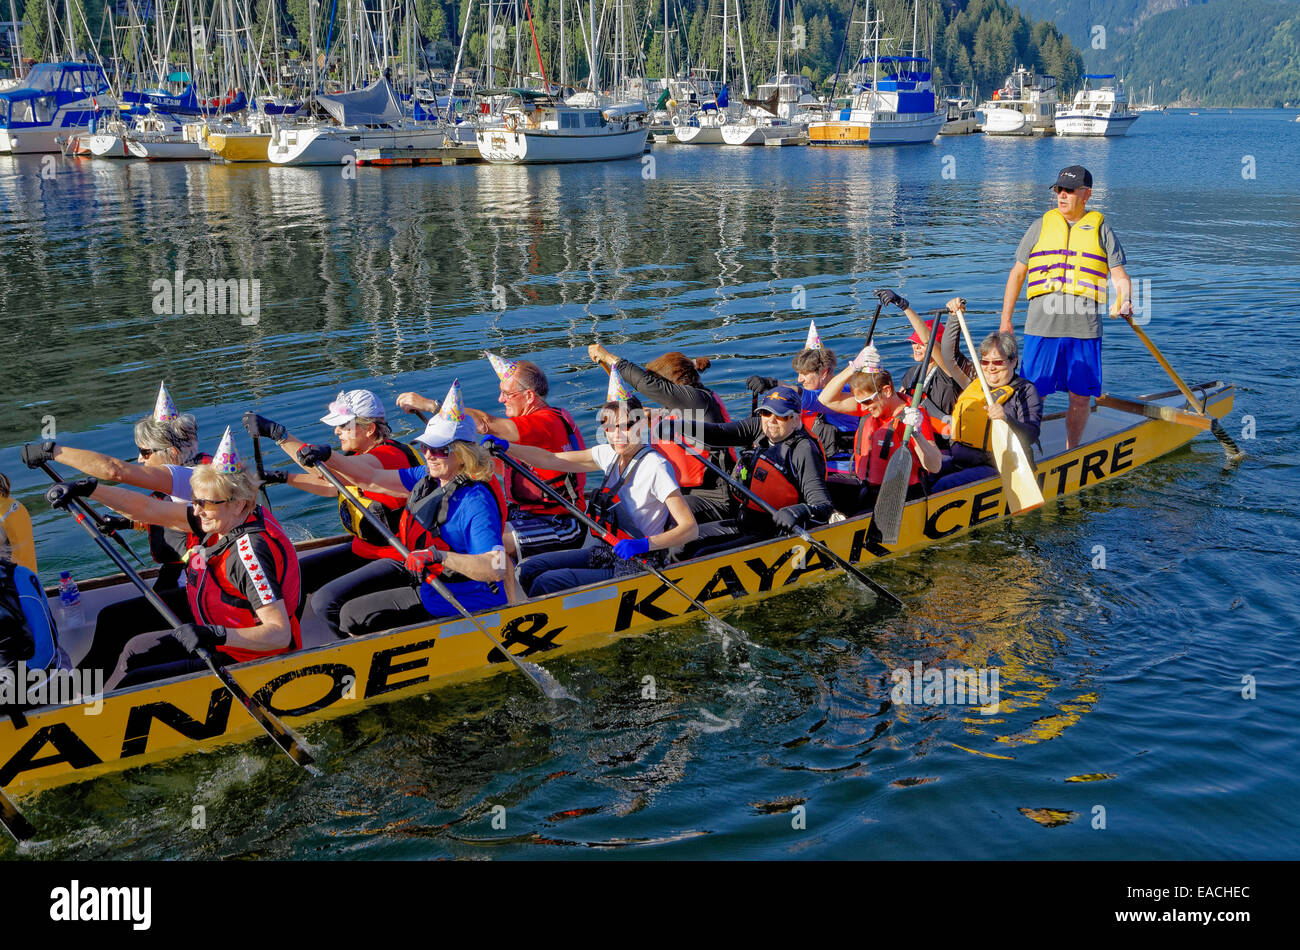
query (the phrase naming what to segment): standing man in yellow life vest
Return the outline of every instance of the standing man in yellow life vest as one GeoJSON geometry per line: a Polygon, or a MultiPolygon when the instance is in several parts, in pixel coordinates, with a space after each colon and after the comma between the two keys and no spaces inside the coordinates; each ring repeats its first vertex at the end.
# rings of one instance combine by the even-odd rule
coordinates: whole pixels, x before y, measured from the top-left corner
{"type": "Polygon", "coordinates": [[[1085,210],[1092,188],[1092,174],[1081,165],[1062,168],[1055,184],[1056,206],[1031,225],[1020,242],[1005,288],[1000,331],[1014,334],[1013,317],[1020,290],[1025,287],[1029,302],[1020,374],[1033,383],[1042,398],[1060,390],[1070,394],[1066,420],[1067,450],[1080,444],[1089,413],[1089,397],[1102,394],[1100,314],[1108,301],[1108,279],[1113,281],[1123,303],[1120,312],[1131,313],[1131,281],[1123,266],[1126,262],[1123,247],[1100,212],[1085,210]]]}

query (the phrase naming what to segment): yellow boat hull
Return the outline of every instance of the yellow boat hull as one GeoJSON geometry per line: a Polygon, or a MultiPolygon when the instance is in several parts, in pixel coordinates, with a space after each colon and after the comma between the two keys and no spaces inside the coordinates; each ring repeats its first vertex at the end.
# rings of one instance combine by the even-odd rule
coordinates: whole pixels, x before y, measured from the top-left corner
{"type": "Polygon", "coordinates": [[[267,134],[239,133],[210,133],[206,139],[211,150],[224,160],[230,162],[268,162],[268,149],[271,136],[267,134]]]}
{"type": "MultiPolygon", "coordinates": [[[[24,728],[0,719],[0,785],[16,795],[253,738],[263,731],[210,674],[201,673],[108,694],[95,715],[89,706],[48,706],[28,712],[24,728]]],[[[467,621],[456,619],[385,632],[232,667],[236,679],[292,727],[353,713],[372,703],[398,700],[448,684],[514,669],[467,621]]],[[[641,574],[595,584],[478,616],[515,654],[537,660],[596,647],[682,619],[698,618],[699,612],[652,576],[641,574]]],[[[835,565],[796,539],[780,538],[669,567],[668,577],[715,611],[828,579],[837,573],[835,565]]],[[[897,543],[886,547],[868,538],[869,516],[860,516],[816,529],[814,535],[847,560],[867,568],[875,561],[952,538],[1009,516],[996,477],[908,503],[897,543]]],[[[1128,473],[1190,442],[1201,430],[1174,422],[1098,409],[1108,415],[1107,431],[1080,447],[1038,461],[1036,468],[1046,502],[1128,473]]],[[[1230,384],[1208,392],[1207,411],[1219,418],[1231,410],[1235,391],[1230,384]]]]}

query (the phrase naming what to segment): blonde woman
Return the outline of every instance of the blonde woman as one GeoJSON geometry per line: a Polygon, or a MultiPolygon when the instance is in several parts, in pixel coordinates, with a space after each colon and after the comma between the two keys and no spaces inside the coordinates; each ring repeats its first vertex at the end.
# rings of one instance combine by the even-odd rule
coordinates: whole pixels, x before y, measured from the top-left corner
{"type": "Polygon", "coordinates": [[[188,504],[155,499],[123,488],[99,485],[94,478],[54,485],[46,495],[55,507],[66,507],[74,497],[90,497],[131,518],[186,533],[186,591],[195,623],[187,623],[170,632],[143,634],[129,639],[107,684],[108,689],[180,675],[205,668],[194,652],[201,647],[213,652],[218,662],[235,663],[285,653],[302,645],[296,613],[301,592],[296,551],[275,518],[256,503],[259,482],[243,469],[228,428],[213,462],[195,467],[190,482],[193,497],[188,504]]]}

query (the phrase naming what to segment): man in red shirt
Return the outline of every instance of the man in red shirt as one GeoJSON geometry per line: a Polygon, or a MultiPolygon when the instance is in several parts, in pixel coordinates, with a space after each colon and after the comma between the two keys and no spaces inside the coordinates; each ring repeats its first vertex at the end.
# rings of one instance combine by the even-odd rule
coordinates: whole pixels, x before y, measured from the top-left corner
{"type": "MultiPolygon", "coordinates": [[[[310,605],[338,637],[343,637],[338,620],[342,605],[367,587],[371,575],[383,575],[387,569],[380,561],[404,561],[402,557],[377,530],[356,512],[355,508],[318,474],[310,471],[286,474],[288,485],[313,494],[338,498],[338,518],[353,540],[347,548],[328,548],[299,559],[303,592],[311,592],[310,605]]],[[[420,464],[420,459],[411,447],[392,439],[382,402],[370,390],[341,391],[320,421],[333,427],[344,455],[369,457],[375,468],[398,470],[420,464]]],[[[274,440],[293,458],[303,443],[287,431],[284,426],[249,411],[242,420],[250,434],[274,440]]],[[[405,498],[351,487],[347,489],[394,530],[405,504],[405,498]]]]}
{"type": "MultiPolygon", "coordinates": [[[[466,406],[464,411],[473,419],[479,434],[490,434],[513,444],[539,447],[553,453],[582,450],[586,447],[570,413],[546,403],[549,386],[546,375],[533,361],[509,360],[488,354],[499,380],[498,402],[504,406],[504,417],[466,406]]],[[[562,507],[510,469],[504,475],[509,513],[505,542],[507,553],[516,560],[540,553],[580,546],[586,529],[562,507]]],[[[584,507],[585,476],[533,467],[534,473],[580,508],[584,507]]],[[[412,392],[399,394],[396,405],[406,410],[438,411],[438,403],[412,392]]]]}

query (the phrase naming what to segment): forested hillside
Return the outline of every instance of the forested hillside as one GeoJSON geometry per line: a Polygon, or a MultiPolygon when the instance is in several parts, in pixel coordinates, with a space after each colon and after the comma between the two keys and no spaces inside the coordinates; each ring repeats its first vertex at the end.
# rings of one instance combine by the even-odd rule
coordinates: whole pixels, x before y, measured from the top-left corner
{"type": "MultiPolygon", "coordinates": [[[[1076,83],[1084,65],[1078,49],[1050,22],[1032,20],[1004,0],[928,0],[922,3],[917,36],[918,53],[932,46],[938,82],[975,86],[986,96],[1019,63],[1059,77],[1066,88],[1076,83]]],[[[828,83],[837,69],[847,73],[861,56],[867,0],[786,0],[784,66],[809,76],[817,84],[828,83]]],[[[720,70],[723,50],[722,20],[725,2],[729,26],[730,73],[738,75],[735,20],[736,0],[668,0],[668,52],[675,73],[685,65],[720,70]]],[[[589,72],[583,35],[589,35],[591,3],[572,0],[526,0],[547,75],[579,80],[589,72]],[[561,64],[560,24],[562,12],[565,24],[565,64],[561,64]]],[[[465,28],[465,65],[482,65],[489,36],[482,1],[475,4],[466,21],[467,0],[411,0],[425,45],[446,67],[451,64],[465,28]]],[[[650,77],[664,74],[664,0],[624,0],[625,58],[630,67],[639,61],[650,77]]],[[[739,0],[746,65],[751,85],[762,81],[775,69],[777,54],[778,0],[739,0]]],[[[278,2],[277,21],[299,54],[310,47],[309,0],[255,0],[252,6],[257,36],[271,15],[270,2],[278,2]]],[[[496,4],[496,62],[511,68],[518,48],[523,72],[537,71],[528,20],[516,32],[509,2],[496,4]]],[[[908,0],[869,3],[870,19],[882,19],[881,35],[892,40],[880,53],[911,53],[913,33],[913,4],[908,0]]],[[[88,35],[95,37],[102,54],[110,55],[103,0],[72,0],[79,48],[85,49],[88,35]]],[[[50,56],[47,0],[25,0],[24,52],[30,59],[50,56]]],[[[317,48],[338,42],[347,0],[327,0],[318,6],[317,48]]],[[[609,26],[619,13],[617,0],[594,5],[603,50],[612,48],[609,26]]],[[[194,23],[211,25],[212,0],[196,0],[194,23]]],[[[65,14],[55,16],[60,56],[66,55],[65,14]]],[[[173,43],[172,62],[184,64],[189,54],[182,39],[173,43]]],[[[176,36],[187,36],[183,15],[176,36]]],[[[144,10],[151,0],[137,0],[137,7],[144,10]]],[[[57,0],[60,12],[68,0],[57,0]]],[[[367,0],[377,10],[379,0],[367,0]]]]}
{"type": "Polygon", "coordinates": [[[1082,51],[1089,71],[1114,71],[1127,78],[1131,89],[1142,96],[1154,85],[1154,100],[1167,104],[1272,107],[1300,103],[1300,4],[1292,0],[1017,0],[1032,16],[1052,18],[1082,51]],[[1096,25],[1105,28],[1105,48],[1094,49],[1091,39],[1096,25]]]}

